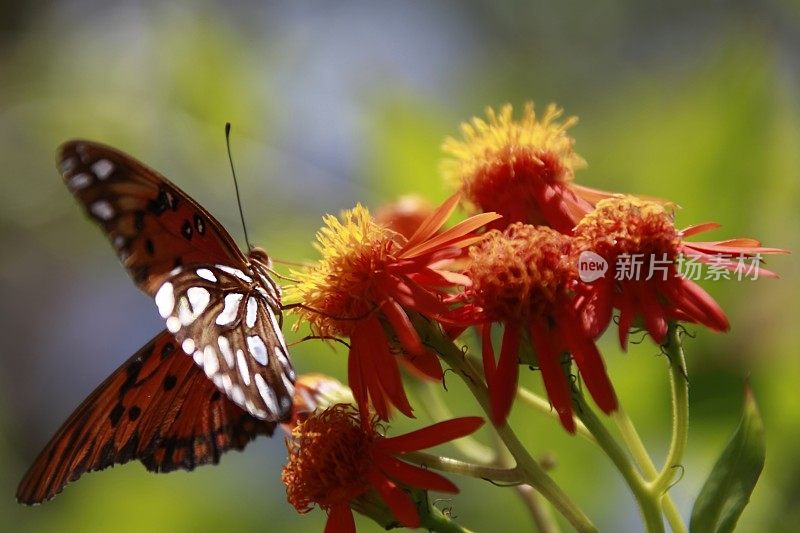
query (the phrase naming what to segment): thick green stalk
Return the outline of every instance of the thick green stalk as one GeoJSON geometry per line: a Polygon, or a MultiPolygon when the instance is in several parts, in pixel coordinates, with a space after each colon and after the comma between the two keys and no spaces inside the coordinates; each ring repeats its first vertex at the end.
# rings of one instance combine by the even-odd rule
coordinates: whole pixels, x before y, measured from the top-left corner
{"type": "Polygon", "coordinates": [[[585,401],[581,393],[577,392],[573,395],[577,405],[578,416],[594,436],[599,446],[612,461],[630,488],[639,506],[648,533],[664,533],[664,526],[658,497],[655,497],[639,474],[628,456],[609,432],[602,422],[585,401]]]}

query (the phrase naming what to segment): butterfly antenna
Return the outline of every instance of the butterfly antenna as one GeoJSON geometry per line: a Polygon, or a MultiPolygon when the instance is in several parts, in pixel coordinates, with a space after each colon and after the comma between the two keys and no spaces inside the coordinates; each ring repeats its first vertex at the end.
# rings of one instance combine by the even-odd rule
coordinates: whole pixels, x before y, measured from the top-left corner
{"type": "Polygon", "coordinates": [[[225,133],[227,152],[229,161],[234,183],[238,207],[244,233],[245,240],[249,251],[253,249],[253,247],[249,239],[246,226],[239,189],[231,153],[230,140],[231,124],[226,121],[225,128],[225,133]]]}

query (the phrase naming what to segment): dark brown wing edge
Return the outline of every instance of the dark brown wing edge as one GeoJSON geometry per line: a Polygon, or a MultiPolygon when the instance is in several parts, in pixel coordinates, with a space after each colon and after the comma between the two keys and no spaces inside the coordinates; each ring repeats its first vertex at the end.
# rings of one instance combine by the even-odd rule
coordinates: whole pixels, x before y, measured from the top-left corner
{"type": "Polygon", "coordinates": [[[168,472],[179,469],[191,470],[200,465],[218,463],[222,453],[231,449],[241,450],[258,435],[272,435],[276,424],[255,419],[221,394],[190,357],[185,355],[169,332],[163,331],[129,359],[98,387],[70,416],[42,451],[20,482],[16,496],[20,503],[32,505],[51,499],[70,482],[78,479],[82,474],[139,459],[149,471],[168,472]]]}

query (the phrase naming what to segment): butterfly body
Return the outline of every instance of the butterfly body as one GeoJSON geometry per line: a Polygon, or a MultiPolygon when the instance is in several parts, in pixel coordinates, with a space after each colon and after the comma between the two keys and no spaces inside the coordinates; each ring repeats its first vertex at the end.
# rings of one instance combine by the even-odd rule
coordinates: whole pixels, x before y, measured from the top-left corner
{"type": "Polygon", "coordinates": [[[282,323],[280,289],[270,276],[270,261],[265,251],[255,248],[243,255],[227,232],[202,206],[158,173],[118,150],[91,141],[71,141],[59,148],[57,165],[67,186],[107,236],[137,286],[152,297],[167,327],[119,368],[78,407],[44,449],[19,484],[17,500],[31,505],[50,498],[83,473],[138,458],[150,471],[190,470],[199,465],[218,462],[221,453],[229,449],[241,449],[258,434],[271,435],[276,424],[290,417],[296,376],[280,328],[282,323]]]}

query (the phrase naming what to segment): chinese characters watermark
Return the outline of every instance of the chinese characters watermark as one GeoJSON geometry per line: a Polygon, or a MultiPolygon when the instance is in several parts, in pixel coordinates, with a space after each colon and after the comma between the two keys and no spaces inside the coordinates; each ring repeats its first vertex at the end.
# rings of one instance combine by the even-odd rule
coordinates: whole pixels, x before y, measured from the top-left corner
{"type": "MultiPolygon", "coordinates": [[[[684,279],[693,281],[706,280],[714,281],[727,280],[758,280],[762,256],[758,253],[750,255],[746,254],[732,255],[728,254],[702,255],[680,255],[673,260],[663,253],[659,258],[656,254],[628,254],[624,253],[617,256],[612,278],[618,281],[632,281],[660,279],[666,281],[672,273],[684,279]]],[[[609,270],[609,264],[603,257],[593,251],[583,251],[578,258],[578,271],[580,279],[584,282],[589,283],[605,277],[609,270]]]]}

